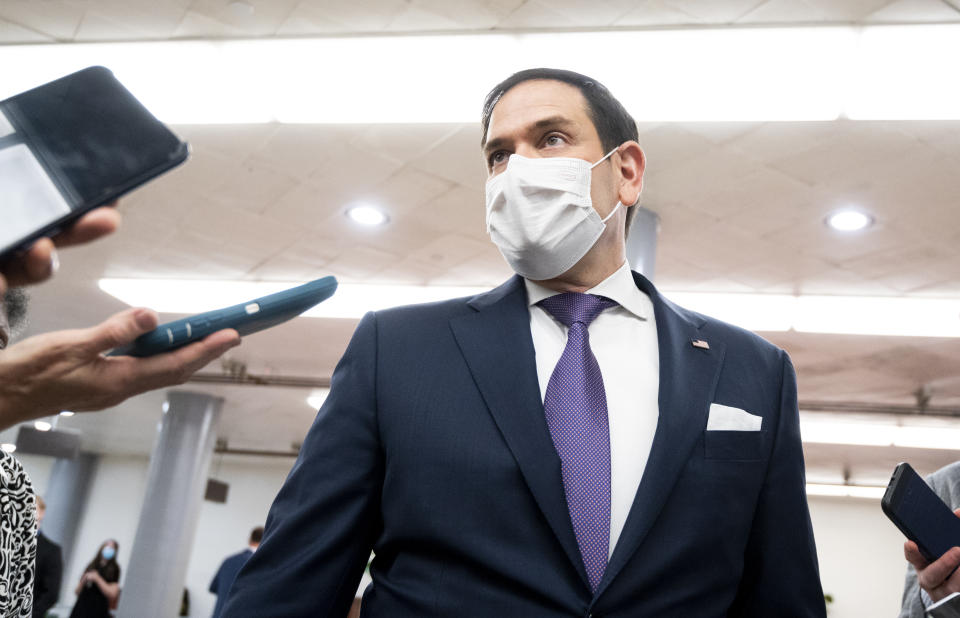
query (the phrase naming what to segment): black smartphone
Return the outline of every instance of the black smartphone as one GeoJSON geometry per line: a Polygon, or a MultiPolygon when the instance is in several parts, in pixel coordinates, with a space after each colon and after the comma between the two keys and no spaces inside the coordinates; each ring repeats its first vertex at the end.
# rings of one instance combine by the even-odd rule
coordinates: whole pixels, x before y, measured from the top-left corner
{"type": "Polygon", "coordinates": [[[52,236],[65,229],[89,210],[110,203],[131,190],[186,160],[189,147],[159,121],[104,67],[89,67],[0,102],[0,263],[44,236],[52,236]]]}
{"type": "Polygon", "coordinates": [[[937,559],[953,547],[960,546],[960,519],[952,511],[933,491],[908,463],[900,463],[896,467],[881,502],[882,510],[907,538],[915,542],[923,556],[931,562],[937,559]]]}
{"type": "Polygon", "coordinates": [[[296,287],[225,308],[199,314],[161,325],[155,330],[140,336],[132,344],[110,351],[110,356],[122,355],[143,357],[173,350],[203,338],[212,333],[222,329],[233,328],[242,336],[263,330],[289,320],[333,295],[337,287],[336,277],[328,276],[296,287]]]}

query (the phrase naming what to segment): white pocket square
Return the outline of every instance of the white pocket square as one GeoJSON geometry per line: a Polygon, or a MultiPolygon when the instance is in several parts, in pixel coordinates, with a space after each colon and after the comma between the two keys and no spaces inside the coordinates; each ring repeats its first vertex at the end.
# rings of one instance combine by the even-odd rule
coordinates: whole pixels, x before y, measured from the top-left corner
{"type": "Polygon", "coordinates": [[[760,431],[762,424],[762,417],[757,415],[750,414],[744,410],[738,408],[712,403],[709,410],[707,429],[709,431],[760,431]]]}

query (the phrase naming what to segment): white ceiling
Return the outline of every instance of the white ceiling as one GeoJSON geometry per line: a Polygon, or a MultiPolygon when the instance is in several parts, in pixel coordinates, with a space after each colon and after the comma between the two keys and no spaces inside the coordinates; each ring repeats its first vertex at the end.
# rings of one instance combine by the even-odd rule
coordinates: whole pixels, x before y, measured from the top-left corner
{"type": "MultiPolygon", "coordinates": [[[[332,274],[344,281],[452,285],[495,285],[511,274],[483,230],[483,170],[477,125],[269,125],[175,127],[194,148],[189,163],[121,201],[125,226],[115,237],[64,253],[58,278],[34,291],[32,331],[91,325],[124,305],[96,289],[100,276],[304,280],[332,274]],[[359,200],[370,200],[390,211],[391,224],[378,230],[357,228],[342,214],[345,206],[359,200]]],[[[839,122],[798,123],[674,123],[641,125],[641,142],[650,160],[642,203],[662,217],[656,281],[663,290],[960,297],[960,173],[960,122],[839,122]],[[822,218],[833,209],[852,203],[872,212],[878,225],[862,234],[845,236],[828,230],[822,218]]],[[[474,1],[256,2],[253,16],[232,14],[226,2],[174,0],[145,5],[120,1],[4,0],[0,5],[0,42],[94,40],[408,31],[821,22],[960,21],[960,13],[939,0],[659,1],[608,0],[588,3],[503,0],[474,1]]],[[[769,333],[767,337],[790,352],[798,370],[801,400],[909,404],[918,385],[932,386],[935,405],[960,405],[960,340],[769,333]]],[[[304,402],[308,389],[191,384],[189,388],[219,394],[227,399],[219,433],[235,447],[281,450],[303,437],[315,413],[304,402]]],[[[329,378],[356,321],[302,318],[247,339],[231,358],[248,364],[250,373],[329,378]]],[[[151,448],[163,394],[144,395],[106,413],[62,419],[63,425],[83,428],[86,448],[105,452],[146,453],[151,448]]],[[[846,466],[865,479],[889,474],[888,458],[909,456],[932,467],[958,457],[954,451],[916,453],[819,445],[807,449],[810,469],[825,477],[846,466]]]]}
{"type": "Polygon", "coordinates": [[[160,39],[324,35],[336,34],[553,29],[575,29],[776,24],[879,23],[960,22],[960,10],[954,0],[709,0],[600,0],[589,2],[567,0],[245,0],[252,12],[227,0],[166,0],[147,3],[119,0],[4,0],[0,5],[0,42],[10,43],[160,39]]]}

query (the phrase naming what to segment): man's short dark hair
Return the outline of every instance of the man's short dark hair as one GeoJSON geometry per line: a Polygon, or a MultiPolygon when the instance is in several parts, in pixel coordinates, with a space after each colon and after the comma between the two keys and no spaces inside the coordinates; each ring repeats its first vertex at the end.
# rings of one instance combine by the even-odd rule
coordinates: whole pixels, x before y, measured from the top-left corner
{"type": "Polygon", "coordinates": [[[255,544],[259,545],[263,537],[264,529],[262,526],[256,526],[251,532],[249,540],[249,544],[255,544]]]}
{"type": "MultiPolygon", "coordinates": [[[[598,81],[589,77],[572,71],[547,68],[534,68],[515,73],[494,87],[485,98],[481,117],[482,131],[481,145],[486,143],[490,120],[495,106],[504,94],[518,84],[533,80],[550,80],[563,82],[578,88],[586,101],[588,114],[598,134],[605,153],[628,141],[638,141],[638,130],[636,122],[619,101],[598,81]]],[[[626,229],[628,232],[636,209],[628,210],[626,221],[626,229]]]]}

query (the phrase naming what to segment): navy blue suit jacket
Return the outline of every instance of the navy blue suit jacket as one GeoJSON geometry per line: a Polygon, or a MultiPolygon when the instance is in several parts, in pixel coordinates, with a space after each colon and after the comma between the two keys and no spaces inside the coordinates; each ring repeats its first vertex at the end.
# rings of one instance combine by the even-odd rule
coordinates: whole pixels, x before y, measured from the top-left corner
{"type": "Polygon", "coordinates": [[[638,287],[650,296],[655,308],[660,360],[659,421],[648,463],[623,531],[596,594],[590,591],[565,502],[560,463],[547,427],[538,385],[525,288],[519,276],[481,296],[367,314],[359,325],[332,378],[331,391],[304,442],[301,453],[270,511],[262,544],[235,581],[223,617],[345,617],[372,548],[376,553],[362,607],[364,617],[685,617],[823,617],[825,612],[806,497],[794,372],[786,353],[749,332],[679,308],[662,298],[646,279],[634,274],[638,287]],[[740,408],[763,417],[760,432],[705,431],[711,402],[740,408]],[[692,346],[694,340],[707,340],[710,349],[692,346]]]}
{"type": "Polygon", "coordinates": [[[232,555],[226,558],[222,563],[210,584],[209,591],[217,596],[216,604],[213,612],[211,618],[220,618],[230,590],[233,583],[237,575],[243,566],[253,554],[253,550],[248,549],[232,555]]]}

